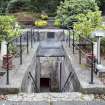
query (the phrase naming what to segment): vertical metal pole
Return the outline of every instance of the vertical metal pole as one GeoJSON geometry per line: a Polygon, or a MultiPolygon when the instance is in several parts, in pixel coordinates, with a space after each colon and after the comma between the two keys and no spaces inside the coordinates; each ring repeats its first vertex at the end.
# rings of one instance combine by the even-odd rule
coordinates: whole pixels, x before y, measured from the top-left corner
{"type": "Polygon", "coordinates": [[[75,51],[74,46],[75,48],[74,43],[74,39],[75,41],[74,36],[74,29],[73,31],[73,55],[74,53],[74,49],[75,51]]]}
{"type": "Polygon", "coordinates": [[[62,62],[60,62],[60,93],[61,91],[61,84],[62,80],[61,82],[62,74],[62,62]]]}
{"type": "Polygon", "coordinates": [[[27,32],[27,55],[29,52],[29,43],[28,34],[28,30],[27,32]]]}
{"type": "Polygon", "coordinates": [[[38,28],[38,40],[36,41],[40,41],[40,37],[39,30],[38,28]]]}
{"type": "Polygon", "coordinates": [[[97,63],[100,64],[101,63],[100,54],[100,37],[97,37],[97,63]]]}
{"type": "Polygon", "coordinates": [[[32,27],[31,29],[31,49],[33,46],[33,42],[32,37],[33,39],[32,35],[33,37],[32,31],[32,27]]]}
{"type": "Polygon", "coordinates": [[[7,85],[9,85],[9,56],[8,58],[9,52],[9,43],[7,43],[7,85]]]}
{"type": "Polygon", "coordinates": [[[81,64],[81,43],[80,34],[79,37],[79,64],[81,64]]]}
{"type": "Polygon", "coordinates": [[[93,67],[94,63],[93,65],[94,61],[94,57],[93,52],[93,43],[91,43],[92,50],[92,54],[91,65],[91,79],[90,84],[93,84],[93,77],[94,65],[93,67]]]}
{"type": "Polygon", "coordinates": [[[70,41],[71,43],[70,38],[70,29],[69,32],[69,48],[70,46],[70,41]]]}
{"type": "Polygon", "coordinates": [[[22,63],[22,36],[20,36],[20,66],[22,63]]]}

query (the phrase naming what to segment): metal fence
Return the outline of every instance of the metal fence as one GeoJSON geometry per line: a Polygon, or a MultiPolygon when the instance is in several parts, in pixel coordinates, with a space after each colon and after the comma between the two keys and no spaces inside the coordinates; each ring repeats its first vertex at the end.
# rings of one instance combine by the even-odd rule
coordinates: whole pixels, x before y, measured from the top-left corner
{"type": "Polygon", "coordinates": [[[93,76],[95,69],[95,62],[96,60],[94,55],[93,48],[94,44],[92,40],[88,38],[86,38],[80,35],[78,37],[80,38],[77,40],[76,41],[75,32],[73,29],[69,28],[68,29],[69,34],[68,38],[67,43],[70,48],[72,44],[72,51],[74,55],[77,49],[78,51],[78,58],[79,64],[82,64],[82,59],[84,56],[86,60],[87,59],[88,62],[89,60],[90,66],[89,66],[91,69],[91,73],[90,76],[91,74],[90,83],[93,84],[93,76]],[[90,57],[87,55],[88,53],[84,51],[84,46],[87,47],[89,47],[90,57]],[[72,35],[71,33],[72,30],[72,35]]]}
{"type": "Polygon", "coordinates": [[[0,68],[2,71],[6,72],[7,76],[6,77],[6,84],[8,85],[10,83],[9,78],[9,72],[14,69],[18,69],[19,65],[25,64],[24,63],[24,61],[23,56],[27,56],[30,52],[30,49],[33,48],[35,41],[36,41],[35,38],[33,30],[33,28],[29,28],[31,29],[24,31],[26,32],[22,32],[22,34],[15,38],[10,40],[10,41],[7,42],[7,54],[3,56],[3,59],[0,64],[1,67],[0,68]]]}

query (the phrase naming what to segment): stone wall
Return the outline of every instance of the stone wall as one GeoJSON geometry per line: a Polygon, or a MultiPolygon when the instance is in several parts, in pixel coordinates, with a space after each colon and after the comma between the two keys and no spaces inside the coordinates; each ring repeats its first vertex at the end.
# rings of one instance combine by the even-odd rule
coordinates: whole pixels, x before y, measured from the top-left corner
{"type": "Polygon", "coordinates": [[[29,74],[29,71],[31,73],[35,81],[37,81],[35,77],[36,77],[36,72],[37,68],[36,63],[37,59],[36,61],[36,51],[35,53],[31,61],[31,63],[29,60],[30,64],[28,67],[26,72],[22,81],[21,90],[21,92],[25,92],[29,93],[36,92],[35,87],[35,86],[32,79],[29,74]]]}
{"type": "MultiPolygon", "coordinates": [[[[36,40],[44,41],[44,40],[50,39],[47,37],[48,32],[50,32],[49,30],[45,32],[44,31],[38,32],[38,31],[34,32],[34,38],[36,40]]],[[[63,33],[63,30],[57,32],[54,32],[54,38],[52,39],[59,40],[59,41],[62,41],[64,39],[64,33],[63,33]]],[[[51,32],[52,32],[52,31],[51,32]]]]}

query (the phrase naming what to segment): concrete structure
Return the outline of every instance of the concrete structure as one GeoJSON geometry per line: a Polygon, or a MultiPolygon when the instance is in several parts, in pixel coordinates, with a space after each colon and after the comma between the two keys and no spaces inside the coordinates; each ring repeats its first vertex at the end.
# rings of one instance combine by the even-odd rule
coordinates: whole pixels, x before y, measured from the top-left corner
{"type": "Polygon", "coordinates": [[[90,78],[89,79],[90,73],[90,71],[85,68],[84,71],[80,66],[78,63],[77,58],[78,60],[78,55],[76,54],[73,55],[70,48],[64,43],[61,43],[60,41],[60,46],[55,44],[57,42],[53,42],[52,46],[51,43],[47,43],[47,47],[42,44],[41,46],[39,43],[38,41],[38,43],[34,43],[33,48],[29,48],[30,52],[28,55],[24,55],[23,60],[24,64],[17,67],[10,71],[10,85],[6,85],[6,74],[4,75],[2,79],[0,79],[0,93],[6,93],[4,94],[15,93],[23,92],[27,93],[40,92],[40,89],[43,93],[44,92],[41,86],[41,77],[42,79],[46,79],[46,78],[50,80],[50,86],[49,84],[50,89],[45,91],[66,92],[71,92],[76,91],[74,92],[93,93],[104,93],[105,91],[105,87],[101,81],[95,76],[94,75],[94,80],[95,84],[89,84],[90,78]],[[70,73],[72,74],[72,76],[68,81],[66,85],[65,84],[65,83],[67,80],[70,73]],[[31,79],[29,73],[30,71],[34,79],[34,81],[32,81],[32,77],[31,79]],[[40,58],[38,57],[43,57],[42,53],[43,54],[45,55],[43,56],[48,58],[40,58]],[[40,51],[39,48],[43,49],[43,45],[45,49],[40,51]],[[38,89],[38,91],[36,91],[35,84],[38,89]],[[63,88],[64,86],[64,90],[63,88]]]}

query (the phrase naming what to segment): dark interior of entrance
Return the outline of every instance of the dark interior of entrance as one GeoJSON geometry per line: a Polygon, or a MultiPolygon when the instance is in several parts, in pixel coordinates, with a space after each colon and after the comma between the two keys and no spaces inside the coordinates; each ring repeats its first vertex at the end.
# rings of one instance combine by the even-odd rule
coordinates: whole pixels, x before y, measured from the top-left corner
{"type": "Polygon", "coordinates": [[[48,78],[40,78],[40,91],[43,92],[49,92],[50,90],[50,79],[48,78]]]}

